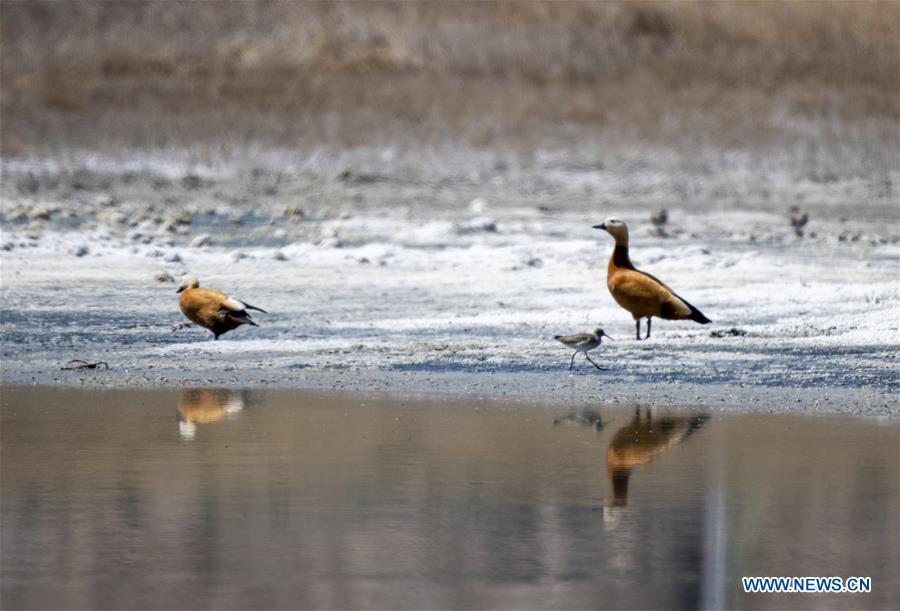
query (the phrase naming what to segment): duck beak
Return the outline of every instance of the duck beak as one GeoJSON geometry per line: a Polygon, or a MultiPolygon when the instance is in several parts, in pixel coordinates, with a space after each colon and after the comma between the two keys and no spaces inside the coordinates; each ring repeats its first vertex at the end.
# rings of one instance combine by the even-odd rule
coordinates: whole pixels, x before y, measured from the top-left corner
{"type": "Polygon", "coordinates": [[[607,228],[605,222],[598,225],[595,225],[591,228],[598,229],[607,230],[607,228]]]}
{"type": "Polygon", "coordinates": [[[177,289],[176,293],[180,293],[184,291],[186,287],[182,286],[177,289]]]}

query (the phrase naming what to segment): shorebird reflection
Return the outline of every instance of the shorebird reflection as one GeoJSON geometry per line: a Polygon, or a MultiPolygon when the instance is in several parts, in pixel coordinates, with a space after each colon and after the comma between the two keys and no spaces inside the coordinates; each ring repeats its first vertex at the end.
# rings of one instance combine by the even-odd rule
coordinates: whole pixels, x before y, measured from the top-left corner
{"type": "Polygon", "coordinates": [[[600,414],[588,408],[582,408],[571,412],[564,416],[554,419],[553,424],[555,426],[563,425],[580,426],[587,426],[596,428],[599,431],[605,427],[605,423],[603,423],[600,414]]]}
{"type": "Polygon", "coordinates": [[[191,439],[195,436],[197,424],[204,424],[214,422],[231,415],[241,412],[245,404],[244,393],[236,391],[217,389],[189,389],[183,391],[177,408],[179,432],[182,438],[191,439]]]}
{"type": "Polygon", "coordinates": [[[643,420],[638,407],[630,423],[618,430],[612,438],[607,451],[607,471],[613,490],[614,498],[612,507],[624,507],[627,503],[629,479],[634,468],[649,462],[679,443],[701,427],[707,419],[707,415],[688,416],[662,416],[654,419],[648,409],[643,420]]]}

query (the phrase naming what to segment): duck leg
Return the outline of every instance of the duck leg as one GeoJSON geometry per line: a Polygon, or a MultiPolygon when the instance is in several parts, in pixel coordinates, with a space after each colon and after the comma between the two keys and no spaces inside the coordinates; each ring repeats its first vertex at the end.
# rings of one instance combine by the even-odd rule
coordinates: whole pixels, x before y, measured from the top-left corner
{"type": "Polygon", "coordinates": [[[588,361],[592,364],[599,370],[606,370],[609,368],[599,366],[599,365],[590,358],[586,352],[585,351],[585,356],[588,361]]]}
{"type": "Polygon", "coordinates": [[[574,359],[578,352],[574,352],[571,359],[570,364],[569,370],[571,371],[573,367],[574,361],[574,359]]]}
{"type": "Polygon", "coordinates": [[[636,338],[638,341],[642,339],[640,335],[640,318],[639,318],[637,319],[636,320],[636,338]]]}
{"type": "Polygon", "coordinates": [[[645,339],[649,339],[650,337],[651,327],[652,317],[648,317],[647,320],[647,333],[645,339]]]}

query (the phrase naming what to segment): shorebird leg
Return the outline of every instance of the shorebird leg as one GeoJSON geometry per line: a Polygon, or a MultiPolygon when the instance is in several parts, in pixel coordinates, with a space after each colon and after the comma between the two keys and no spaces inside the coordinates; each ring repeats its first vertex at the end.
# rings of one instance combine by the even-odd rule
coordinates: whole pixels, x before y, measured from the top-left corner
{"type": "Polygon", "coordinates": [[[570,364],[569,370],[571,371],[573,367],[574,361],[574,359],[578,352],[574,352],[571,359],[570,364]]]}
{"type": "Polygon", "coordinates": [[[647,320],[647,333],[645,339],[649,339],[650,337],[651,327],[652,317],[648,317],[647,320]]]}
{"type": "Polygon", "coordinates": [[[636,320],[636,338],[638,341],[642,339],[640,335],[640,318],[639,318],[637,319],[636,320]]]}
{"type": "Polygon", "coordinates": [[[591,359],[585,351],[585,356],[588,361],[592,364],[599,370],[607,370],[608,368],[600,366],[591,359]]]}

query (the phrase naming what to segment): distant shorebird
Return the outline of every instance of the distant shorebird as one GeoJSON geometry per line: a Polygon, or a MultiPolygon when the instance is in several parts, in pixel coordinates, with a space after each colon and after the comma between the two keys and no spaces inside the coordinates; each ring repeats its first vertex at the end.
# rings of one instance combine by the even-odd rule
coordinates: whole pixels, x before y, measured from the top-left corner
{"type": "Polygon", "coordinates": [[[184,315],[194,323],[209,330],[214,334],[214,338],[218,340],[219,336],[243,324],[258,326],[251,318],[247,310],[256,310],[266,314],[265,310],[230,297],[220,291],[212,289],[200,288],[198,278],[191,276],[185,277],[177,292],[182,294],[179,300],[180,308],[184,315]]]}
{"type": "Polygon", "coordinates": [[[607,286],[615,301],[623,308],[631,313],[636,323],[636,337],[640,341],[640,318],[647,318],[647,333],[645,339],[650,337],[652,316],[672,320],[689,319],[704,324],[712,322],[696,308],[675,293],[666,285],[655,277],[636,269],[630,260],[628,248],[628,230],[626,224],[619,219],[611,218],[593,228],[606,230],[615,239],[615,247],[608,265],[607,286]]]}
{"type": "Polygon", "coordinates": [[[796,206],[791,206],[789,210],[790,214],[790,221],[791,225],[794,230],[797,237],[803,237],[804,233],[804,229],[803,229],[809,220],[809,215],[805,212],[801,212],[800,208],[796,206]]]}
{"type": "Polygon", "coordinates": [[[567,336],[557,335],[553,338],[574,351],[570,364],[569,370],[572,370],[575,356],[579,353],[584,353],[587,360],[599,370],[605,370],[609,368],[600,366],[591,359],[587,353],[601,345],[602,337],[612,338],[606,334],[602,328],[598,328],[590,333],[583,333],[567,336]]]}
{"type": "Polygon", "coordinates": [[[668,221],[668,212],[666,208],[662,208],[655,213],[650,217],[651,223],[655,226],[657,235],[661,237],[668,237],[665,227],[668,221]]]}

